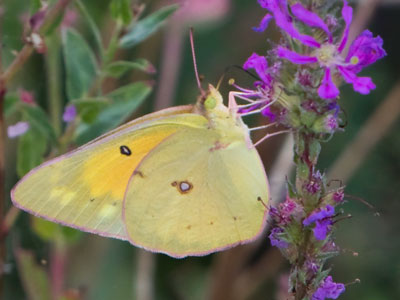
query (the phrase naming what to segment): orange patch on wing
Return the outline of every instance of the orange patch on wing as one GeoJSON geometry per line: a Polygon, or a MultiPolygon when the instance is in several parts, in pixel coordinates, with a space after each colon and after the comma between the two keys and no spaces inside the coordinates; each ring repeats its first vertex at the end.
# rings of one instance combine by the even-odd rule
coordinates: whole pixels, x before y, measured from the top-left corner
{"type": "Polygon", "coordinates": [[[138,165],[143,158],[148,153],[167,137],[175,132],[178,128],[174,127],[157,128],[150,128],[142,134],[131,138],[127,137],[120,145],[111,140],[107,142],[96,150],[84,164],[82,178],[89,188],[91,197],[98,197],[108,193],[115,199],[123,199],[129,180],[138,165]],[[127,147],[130,151],[130,155],[125,155],[121,153],[121,146],[127,147]]]}

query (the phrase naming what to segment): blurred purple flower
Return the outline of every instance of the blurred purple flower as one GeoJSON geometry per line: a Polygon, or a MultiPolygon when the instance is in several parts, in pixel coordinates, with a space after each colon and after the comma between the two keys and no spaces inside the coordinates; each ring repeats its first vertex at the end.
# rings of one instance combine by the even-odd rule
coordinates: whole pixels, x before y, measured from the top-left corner
{"type": "Polygon", "coordinates": [[[325,128],[327,132],[333,133],[339,126],[338,127],[338,122],[337,117],[331,114],[328,114],[325,118],[325,128]]]}
{"type": "Polygon", "coordinates": [[[76,117],[77,113],[76,107],[72,104],[71,104],[66,107],[64,112],[63,115],[63,120],[68,123],[73,121],[76,117]]]}
{"type": "Polygon", "coordinates": [[[63,21],[62,19],[61,27],[66,28],[71,27],[75,24],[78,19],[78,15],[76,11],[71,9],[67,9],[64,14],[63,21]]]}
{"type": "Polygon", "coordinates": [[[307,226],[317,221],[317,220],[321,220],[325,218],[328,218],[333,216],[335,211],[334,212],[334,207],[330,205],[327,205],[325,209],[321,208],[322,209],[318,209],[312,213],[303,221],[303,225],[307,226]]]}
{"type": "Polygon", "coordinates": [[[282,240],[279,235],[281,235],[284,231],[282,228],[276,227],[272,229],[270,234],[269,237],[272,246],[275,246],[279,248],[287,248],[289,245],[286,241],[282,240]]]}
{"type": "Polygon", "coordinates": [[[327,276],[321,283],[317,290],[315,292],[312,297],[312,300],[336,299],[345,291],[345,285],[341,283],[334,283],[331,276],[327,276]]]}
{"type": "Polygon", "coordinates": [[[338,203],[341,203],[343,201],[344,197],[344,193],[343,189],[341,189],[339,190],[335,192],[334,192],[333,196],[333,200],[338,203]]]}
{"type": "Polygon", "coordinates": [[[327,205],[325,209],[319,209],[315,211],[304,220],[303,221],[303,225],[308,226],[312,224],[313,223],[315,223],[315,226],[313,230],[315,238],[318,240],[323,240],[327,237],[326,236],[330,230],[333,223],[331,217],[335,214],[334,207],[330,205],[327,205]]]}
{"type": "Polygon", "coordinates": [[[26,133],[29,129],[29,124],[30,123],[21,121],[13,125],[8,126],[7,130],[7,134],[10,139],[20,136],[26,133]]]}
{"type": "Polygon", "coordinates": [[[19,92],[19,97],[22,102],[32,105],[35,105],[35,100],[33,92],[30,92],[21,88],[18,92],[19,92]]]}
{"type": "MultiPolygon", "coordinates": [[[[311,55],[305,55],[297,53],[281,46],[278,47],[278,56],[286,59],[296,64],[301,64],[318,63],[325,71],[318,92],[319,96],[324,99],[332,99],[339,96],[339,90],[332,80],[332,72],[337,70],[346,82],[352,84],[354,90],[362,94],[367,94],[376,87],[370,77],[358,77],[357,74],[365,67],[375,62],[386,55],[386,51],[382,48],[383,42],[379,36],[374,38],[371,32],[366,30],[358,37],[354,41],[350,46],[349,52],[346,58],[342,58],[342,53],[347,44],[350,25],[352,21],[353,10],[345,0],[343,0],[342,16],[345,22],[345,28],[339,43],[336,45],[333,41],[332,35],[328,27],[318,15],[308,10],[299,3],[292,5],[292,11],[296,18],[302,22],[310,26],[319,28],[326,32],[328,38],[327,42],[322,44],[310,45],[309,40],[302,38],[297,38],[305,45],[316,48],[311,55]]],[[[290,31],[286,32],[293,36],[290,31]]]]}

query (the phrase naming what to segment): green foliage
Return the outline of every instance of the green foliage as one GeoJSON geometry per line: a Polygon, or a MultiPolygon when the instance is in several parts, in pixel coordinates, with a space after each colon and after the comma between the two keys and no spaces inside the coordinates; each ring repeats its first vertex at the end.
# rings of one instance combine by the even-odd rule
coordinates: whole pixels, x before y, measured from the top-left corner
{"type": "Polygon", "coordinates": [[[30,129],[26,133],[19,137],[17,153],[17,173],[19,177],[23,176],[36,166],[43,162],[43,158],[46,152],[47,147],[47,143],[46,139],[35,126],[30,125],[30,129]]]}
{"type": "Polygon", "coordinates": [[[116,78],[118,78],[125,74],[125,73],[134,69],[140,70],[150,74],[155,72],[154,66],[147,60],[145,59],[137,59],[133,61],[117,61],[109,64],[104,70],[105,75],[116,78]]]}
{"type": "Polygon", "coordinates": [[[49,119],[47,115],[40,106],[21,103],[22,108],[21,109],[24,117],[29,123],[31,127],[37,129],[37,131],[49,141],[54,144],[56,144],[57,140],[55,132],[53,128],[50,123],[49,119]]]}
{"type": "Polygon", "coordinates": [[[94,82],[97,72],[97,64],[93,53],[87,43],[79,33],[71,29],[67,29],[63,35],[64,56],[66,71],[66,89],[69,100],[77,99],[86,95],[94,82]]]}
{"type": "Polygon", "coordinates": [[[16,258],[20,275],[28,297],[31,300],[51,300],[50,289],[50,285],[47,274],[44,268],[36,263],[36,261],[32,252],[23,250],[21,249],[17,249],[16,254],[16,258]]]}
{"type": "Polygon", "coordinates": [[[94,122],[97,118],[98,114],[104,109],[111,104],[111,100],[107,98],[82,98],[84,99],[73,100],[72,102],[77,108],[78,113],[81,118],[83,122],[90,124],[94,122]]]}
{"type": "Polygon", "coordinates": [[[165,22],[167,18],[171,16],[178,8],[178,5],[171,5],[163,8],[157,11],[146,17],[134,24],[129,28],[127,33],[124,35],[120,41],[120,46],[123,48],[129,48],[134,46],[138,44],[147,38],[161,28],[165,22]]]}
{"type": "Polygon", "coordinates": [[[138,82],[120,88],[105,96],[112,100],[112,104],[106,109],[99,113],[97,120],[91,125],[82,124],[78,127],[76,141],[79,144],[83,144],[112,129],[119,125],[127,119],[145,99],[149,94],[153,88],[148,84],[143,82],[138,82]]]}
{"type": "Polygon", "coordinates": [[[4,100],[4,114],[7,118],[8,117],[17,111],[17,104],[19,103],[19,99],[17,95],[14,93],[8,93],[10,94],[6,94],[6,96],[4,100]]]}
{"type": "Polygon", "coordinates": [[[82,236],[82,232],[79,231],[72,228],[63,226],[56,223],[45,220],[41,218],[33,217],[32,220],[32,228],[35,233],[43,240],[49,242],[55,242],[60,239],[68,243],[74,243],[82,236]]]}
{"type": "Polygon", "coordinates": [[[131,1],[129,0],[112,0],[110,4],[110,6],[111,16],[116,20],[126,25],[130,23],[132,19],[132,10],[130,5],[131,1]]]}

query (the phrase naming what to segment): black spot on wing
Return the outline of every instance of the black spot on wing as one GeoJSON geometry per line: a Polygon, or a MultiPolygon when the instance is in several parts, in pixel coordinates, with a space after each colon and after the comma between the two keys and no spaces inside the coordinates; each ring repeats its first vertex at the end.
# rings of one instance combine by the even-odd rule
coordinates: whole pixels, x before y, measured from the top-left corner
{"type": "Polygon", "coordinates": [[[132,153],[129,147],[124,145],[120,146],[120,153],[123,155],[130,156],[132,153]]]}

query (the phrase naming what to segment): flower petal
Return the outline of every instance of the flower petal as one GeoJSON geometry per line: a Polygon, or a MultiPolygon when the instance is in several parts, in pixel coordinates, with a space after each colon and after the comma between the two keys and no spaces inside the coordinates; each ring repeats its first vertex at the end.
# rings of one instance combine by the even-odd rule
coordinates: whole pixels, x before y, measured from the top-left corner
{"type": "Polygon", "coordinates": [[[64,112],[63,115],[63,120],[68,123],[73,121],[75,118],[77,114],[77,111],[75,106],[71,104],[66,107],[64,112]]]}
{"type": "Polygon", "coordinates": [[[314,63],[318,62],[318,61],[317,57],[312,56],[302,55],[283,47],[279,46],[277,50],[277,53],[279,57],[284,58],[290,61],[295,64],[305,64],[314,63]]]}
{"type": "Polygon", "coordinates": [[[243,67],[246,71],[247,70],[251,68],[254,69],[262,81],[265,83],[269,86],[271,82],[272,78],[271,77],[268,73],[268,63],[265,57],[263,56],[259,56],[258,54],[254,53],[247,59],[248,60],[244,63],[243,67]]]}
{"type": "Polygon", "coordinates": [[[329,42],[332,42],[332,35],[328,27],[320,17],[315,13],[306,9],[301,3],[297,3],[291,6],[292,13],[296,16],[297,20],[298,19],[304,23],[312,27],[316,27],[320,28],[325,31],[329,38],[329,42]]]}
{"type": "Polygon", "coordinates": [[[30,127],[28,122],[22,122],[22,121],[12,125],[8,126],[7,130],[7,134],[9,138],[14,138],[22,135],[26,133],[29,129],[29,127],[30,127]]]}
{"type": "Polygon", "coordinates": [[[353,11],[352,7],[347,4],[349,3],[345,0],[343,2],[344,4],[342,10],[342,16],[345,22],[345,28],[342,37],[341,41],[338,48],[339,53],[341,53],[345,47],[347,43],[349,32],[350,26],[352,21],[353,11]]]}
{"type": "Polygon", "coordinates": [[[368,30],[366,30],[356,38],[351,45],[345,62],[352,64],[348,68],[357,73],[361,71],[363,67],[367,66],[386,56],[386,52],[383,48],[383,40],[378,36],[373,38],[373,34],[368,30]],[[355,60],[355,62],[352,61],[355,60]]]}
{"type": "Polygon", "coordinates": [[[325,71],[324,77],[318,90],[318,93],[321,98],[326,99],[333,99],[338,97],[340,92],[339,91],[339,90],[333,82],[332,79],[331,74],[331,70],[327,67],[325,71]]]}
{"type": "Polygon", "coordinates": [[[252,29],[257,32],[261,32],[265,31],[268,26],[269,23],[273,17],[272,15],[268,14],[266,14],[261,21],[258,27],[253,27],[252,29]]]}
{"type": "Polygon", "coordinates": [[[348,69],[344,67],[338,67],[338,68],[344,79],[347,83],[351,83],[353,85],[353,89],[359,93],[364,95],[369,94],[370,91],[376,88],[376,85],[375,85],[370,77],[358,77],[353,71],[348,69]]]}

